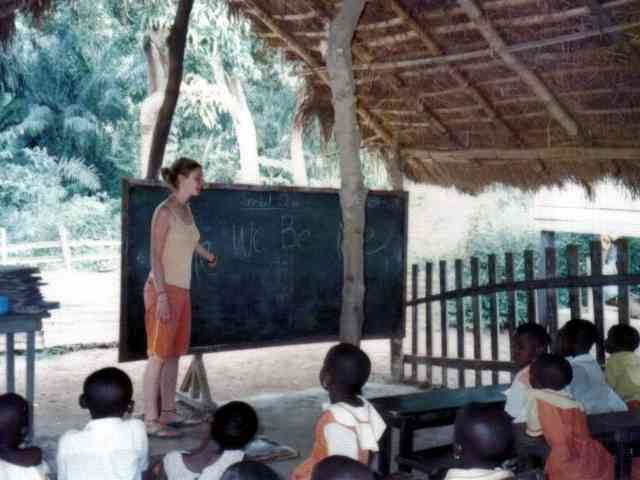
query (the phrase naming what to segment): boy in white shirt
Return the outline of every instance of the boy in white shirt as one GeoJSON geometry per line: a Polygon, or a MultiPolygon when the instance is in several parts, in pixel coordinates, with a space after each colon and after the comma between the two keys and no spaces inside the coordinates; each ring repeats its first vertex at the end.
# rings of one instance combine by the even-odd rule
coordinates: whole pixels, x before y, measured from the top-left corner
{"type": "Polygon", "coordinates": [[[600,335],[595,325],[588,321],[580,319],[572,319],[563,326],[558,335],[558,353],[567,358],[572,367],[573,373],[573,379],[568,388],[569,392],[573,398],[584,406],[586,414],[604,413],[618,411],[626,411],[627,407],[625,403],[606,382],[602,369],[593,356],[589,353],[594,344],[601,341],[600,335]]]}
{"type": "Polygon", "coordinates": [[[142,480],[143,473],[148,467],[148,441],[144,424],[140,419],[123,418],[132,411],[134,404],[132,400],[133,390],[132,382],[126,373],[114,367],[109,367],[94,372],[85,380],[82,394],[79,401],[81,407],[89,409],[92,419],[82,431],[70,430],[60,438],[57,457],[58,471],[58,480],[142,480]]]}
{"type": "Polygon", "coordinates": [[[529,367],[535,358],[542,353],[546,352],[551,340],[545,328],[541,325],[533,323],[524,323],[517,327],[513,337],[512,352],[513,359],[519,370],[513,381],[511,386],[506,392],[506,396],[505,411],[512,417],[514,422],[526,422],[526,409],[528,397],[528,390],[531,388],[529,378],[529,367]]]}

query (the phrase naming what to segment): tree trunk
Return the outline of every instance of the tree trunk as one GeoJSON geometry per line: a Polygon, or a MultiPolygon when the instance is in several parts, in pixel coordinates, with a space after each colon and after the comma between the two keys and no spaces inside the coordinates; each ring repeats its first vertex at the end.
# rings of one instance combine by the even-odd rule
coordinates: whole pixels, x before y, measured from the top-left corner
{"type": "Polygon", "coordinates": [[[355,85],[353,77],[351,44],[354,32],[364,7],[366,0],[352,0],[343,3],[337,15],[332,21],[330,26],[327,56],[327,63],[335,115],[335,135],[340,155],[340,167],[341,179],[340,200],[342,209],[343,229],[343,293],[340,323],[340,341],[358,345],[361,338],[364,319],[364,241],[366,191],[359,156],[361,138],[356,113],[355,85]]]}
{"type": "Polygon", "coordinates": [[[147,173],[147,178],[153,179],[157,177],[162,164],[173,116],[179,95],[183,72],[183,62],[190,14],[193,6],[193,0],[179,0],[175,19],[167,40],[168,52],[169,73],[163,101],[153,133],[149,156],[149,161],[147,173]]]}
{"type": "Polygon", "coordinates": [[[306,166],[304,157],[303,140],[303,136],[304,130],[303,126],[294,120],[292,127],[291,134],[290,152],[291,160],[291,171],[294,184],[298,186],[308,186],[308,178],[306,170],[306,166]]]}
{"type": "Polygon", "coordinates": [[[166,47],[167,31],[163,30],[153,30],[145,35],[143,47],[147,63],[149,86],[149,93],[141,105],[139,117],[142,131],[142,138],[139,162],[141,176],[147,175],[149,168],[149,157],[154,129],[157,122],[159,112],[163,104],[168,77],[168,59],[165,51],[166,47]]]}
{"type": "Polygon", "coordinates": [[[257,147],[257,135],[253,118],[246,99],[241,81],[237,78],[231,78],[224,70],[220,53],[216,46],[213,53],[212,63],[215,81],[221,96],[221,102],[232,118],[235,132],[240,151],[240,182],[256,184],[260,182],[259,163],[257,147]]]}

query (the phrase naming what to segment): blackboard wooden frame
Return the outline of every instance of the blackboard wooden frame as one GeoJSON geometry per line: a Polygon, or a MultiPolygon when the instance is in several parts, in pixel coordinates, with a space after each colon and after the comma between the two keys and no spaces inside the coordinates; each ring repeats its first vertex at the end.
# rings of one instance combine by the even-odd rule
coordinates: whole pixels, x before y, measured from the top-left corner
{"type": "MultiPolygon", "coordinates": [[[[127,255],[129,244],[128,228],[129,224],[130,189],[136,187],[150,187],[165,188],[169,195],[169,190],[163,182],[152,180],[145,180],[122,178],[122,231],[121,254],[121,282],[119,336],[119,362],[140,360],[145,358],[145,354],[131,351],[127,348],[129,339],[127,299],[128,287],[128,272],[127,255]]],[[[401,282],[402,300],[401,318],[391,335],[369,335],[362,338],[377,339],[404,337],[406,309],[404,307],[406,300],[408,209],[408,192],[377,190],[368,190],[370,195],[395,197],[402,200],[404,211],[402,253],[402,278],[401,282]]],[[[337,334],[324,337],[298,338],[294,341],[267,341],[213,345],[204,347],[191,347],[189,351],[191,354],[276,346],[334,341],[338,339],[337,334]]],[[[339,190],[328,188],[295,187],[279,186],[262,186],[242,184],[229,184],[207,183],[204,190],[216,189],[221,190],[262,192],[324,193],[339,194],[339,190]]]]}

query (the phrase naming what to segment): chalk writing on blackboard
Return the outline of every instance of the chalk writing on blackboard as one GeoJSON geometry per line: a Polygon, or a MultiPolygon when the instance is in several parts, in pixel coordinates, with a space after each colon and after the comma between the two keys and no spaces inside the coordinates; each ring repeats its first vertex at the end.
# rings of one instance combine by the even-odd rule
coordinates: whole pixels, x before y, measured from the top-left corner
{"type": "Polygon", "coordinates": [[[262,248],[260,247],[260,243],[262,235],[262,229],[253,222],[249,222],[248,226],[234,224],[232,227],[233,243],[233,248],[234,256],[244,258],[246,259],[252,257],[253,255],[262,253],[262,248]]]}

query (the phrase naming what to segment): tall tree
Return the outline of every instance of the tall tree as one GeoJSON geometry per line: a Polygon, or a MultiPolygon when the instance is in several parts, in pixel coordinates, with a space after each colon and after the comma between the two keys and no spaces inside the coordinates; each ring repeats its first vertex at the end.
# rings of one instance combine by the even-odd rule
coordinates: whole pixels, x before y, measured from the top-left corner
{"type": "Polygon", "coordinates": [[[364,8],[366,0],[353,0],[347,2],[343,2],[336,17],[331,21],[328,40],[327,63],[335,115],[335,135],[339,150],[341,181],[340,198],[343,222],[343,238],[342,247],[344,270],[342,305],[340,323],[340,340],[358,345],[360,341],[364,319],[364,241],[366,193],[359,154],[361,139],[356,112],[355,84],[352,67],[352,40],[356,26],[364,8]]]}

